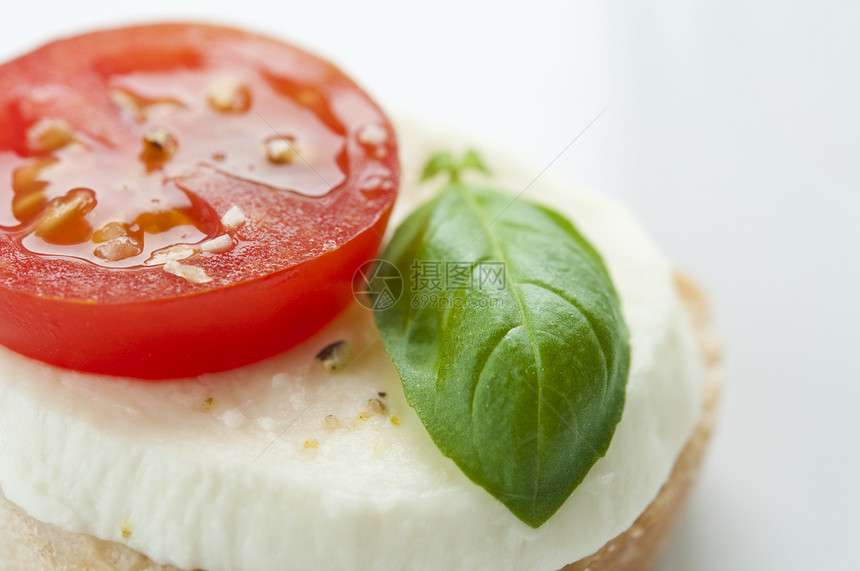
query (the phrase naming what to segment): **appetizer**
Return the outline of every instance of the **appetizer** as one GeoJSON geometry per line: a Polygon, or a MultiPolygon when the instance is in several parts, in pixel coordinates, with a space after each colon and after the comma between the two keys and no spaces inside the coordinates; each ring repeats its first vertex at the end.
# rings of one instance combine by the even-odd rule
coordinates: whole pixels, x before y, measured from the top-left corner
{"type": "Polygon", "coordinates": [[[127,569],[232,571],[310,569],[475,570],[644,569],[653,563],[691,484],[710,429],[719,361],[699,292],[674,269],[624,206],[548,173],[520,196],[536,172],[516,157],[404,118],[392,123],[365,93],[331,64],[282,42],[229,28],[190,24],[160,24],[105,31],[59,40],[0,67],[0,285],[0,557],[26,569],[127,569]]]}

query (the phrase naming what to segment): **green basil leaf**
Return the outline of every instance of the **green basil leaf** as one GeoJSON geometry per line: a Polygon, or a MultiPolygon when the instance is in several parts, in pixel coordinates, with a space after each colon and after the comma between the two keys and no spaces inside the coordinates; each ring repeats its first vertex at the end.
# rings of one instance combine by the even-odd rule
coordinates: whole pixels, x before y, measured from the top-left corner
{"type": "Polygon", "coordinates": [[[445,151],[436,154],[428,161],[421,175],[420,180],[424,181],[444,172],[454,172],[459,168],[450,152],[445,151]]]}
{"type": "Polygon", "coordinates": [[[460,165],[461,170],[472,169],[485,174],[490,174],[489,170],[475,150],[470,149],[465,152],[460,165]]]}
{"type": "Polygon", "coordinates": [[[425,181],[439,174],[447,174],[451,181],[458,181],[461,175],[464,171],[471,170],[486,174],[491,173],[478,154],[474,149],[468,149],[458,162],[449,151],[444,151],[439,152],[432,156],[426,164],[421,175],[420,180],[425,181]]]}
{"type": "Polygon", "coordinates": [[[405,393],[436,445],[472,480],[506,505],[523,522],[537,528],[555,513],[607,449],[622,414],[629,363],[629,336],[611,280],[598,253],[563,216],[545,207],[488,189],[451,182],[438,196],[415,211],[398,228],[382,257],[390,263],[379,265],[380,278],[401,276],[409,285],[395,305],[375,315],[386,350],[401,375],[405,393]]]}

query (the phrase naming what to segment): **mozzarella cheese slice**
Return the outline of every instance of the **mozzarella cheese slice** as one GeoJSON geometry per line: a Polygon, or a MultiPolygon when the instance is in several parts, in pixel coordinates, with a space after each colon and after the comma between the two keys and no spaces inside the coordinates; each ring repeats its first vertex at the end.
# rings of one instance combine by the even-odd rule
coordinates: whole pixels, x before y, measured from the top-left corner
{"type": "MultiPolygon", "coordinates": [[[[547,202],[569,217],[602,254],[616,286],[631,333],[632,358],[625,411],[609,449],[561,509],[538,530],[525,525],[441,455],[406,402],[397,372],[386,356],[370,311],[357,303],[307,342],[273,358],[239,369],[192,379],[152,383],[82,374],[39,363],[0,348],[0,486],[7,497],[37,519],[127,545],[159,563],[211,571],[314,569],[399,570],[554,570],[590,554],[629,526],[660,491],[701,410],[702,363],[673,285],[672,268],[628,211],[612,200],[591,193],[547,172],[529,188],[526,197],[547,202]],[[321,349],[345,340],[353,352],[347,366],[331,370],[315,358],[321,349]]],[[[404,180],[391,228],[436,188],[416,181],[423,161],[434,151],[451,148],[452,136],[401,120],[400,135],[404,180]]],[[[496,172],[493,184],[517,193],[541,171],[511,156],[481,147],[485,159],[496,172]]]]}

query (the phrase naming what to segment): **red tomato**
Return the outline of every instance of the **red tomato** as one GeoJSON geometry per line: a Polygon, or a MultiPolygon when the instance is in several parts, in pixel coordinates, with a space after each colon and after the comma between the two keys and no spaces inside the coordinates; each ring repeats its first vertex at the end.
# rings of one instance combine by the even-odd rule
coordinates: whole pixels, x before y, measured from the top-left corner
{"type": "Polygon", "coordinates": [[[0,67],[0,247],[0,342],[12,350],[57,365],[83,371],[146,378],[176,378],[236,367],[275,354],[307,338],[343,310],[351,298],[351,282],[355,269],[376,254],[395,196],[400,171],[392,125],[368,96],[334,66],[294,47],[266,38],[227,28],[200,25],[168,24],[109,30],[54,42],[0,67]]]}

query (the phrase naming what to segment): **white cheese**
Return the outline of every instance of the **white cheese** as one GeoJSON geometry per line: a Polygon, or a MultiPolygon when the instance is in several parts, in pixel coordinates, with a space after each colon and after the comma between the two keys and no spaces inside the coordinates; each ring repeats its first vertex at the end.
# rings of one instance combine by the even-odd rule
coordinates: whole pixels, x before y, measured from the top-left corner
{"type": "Polygon", "coordinates": [[[239,79],[232,77],[221,77],[210,83],[207,89],[207,98],[209,103],[214,109],[224,112],[238,112],[246,110],[250,104],[250,94],[247,86],[239,79]]]}
{"type": "Polygon", "coordinates": [[[158,265],[165,264],[172,261],[178,261],[186,259],[192,256],[195,252],[194,247],[188,244],[179,244],[154,252],[150,258],[145,261],[145,265],[158,265]]]}
{"type": "Polygon", "coordinates": [[[222,253],[230,250],[234,246],[232,238],[228,235],[224,234],[200,244],[200,250],[209,253],[222,253]]]}
{"type": "Polygon", "coordinates": [[[206,273],[204,269],[200,267],[181,263],[174,260],[170,260],[163,265],[163,270],[168,273],[180,277],[193,284],[199,284],[211,282],[212,278],[206,273]]]}
{"type": "MultiPolygon", "coordinates": [[[[660,490],[698,417],[703,367],[673,286],[671,266],[624,207],[546,174],[529,189],[528,198],[541,198],[568,214],[602,254],[617,287],[632,337],[632,359],[625,411],[610,448],[556,515],[537,530],[523,524],[440,453],[405,400],[398,376],[382,346],[370,311],[356,303],[307,342],[274,358],[232,371],[192,379],[154,383],[81,374],[54,368],[0,349],[0,486],[7,497],[38,519],[128,545],[160,563],[212,571],[334,569],[375,570],[556,570],[593,552],[630,525],[660,490]],[[314,359],[321,348],[345,339],[354,347],[355,359],[339,373],[326,372],[314,359]]],[[[395,224],[431,190],[412,183],[429,153],[449,146],[452,137],[407,125],[400,129],[405,185],[391,225],[395,224]]],[[[517,193],[539,172],[492,151],[484,156],[497,173],[499,184],[517,193]]]]}
{"type": "Polygon", "coordinates": [[[244,212],[236,205],[232,205],[223,216],[221,220],[223,227],[228,230],[236,229],[244,223],[246,219],[244,212]]]}

